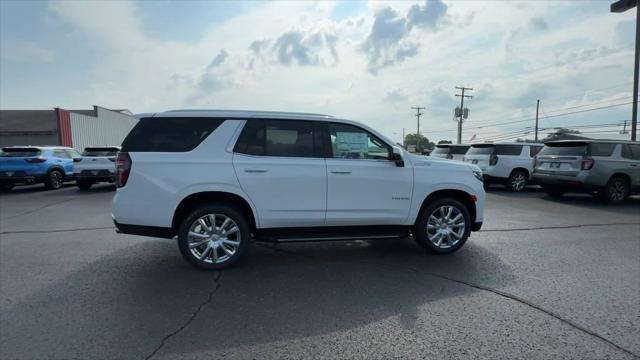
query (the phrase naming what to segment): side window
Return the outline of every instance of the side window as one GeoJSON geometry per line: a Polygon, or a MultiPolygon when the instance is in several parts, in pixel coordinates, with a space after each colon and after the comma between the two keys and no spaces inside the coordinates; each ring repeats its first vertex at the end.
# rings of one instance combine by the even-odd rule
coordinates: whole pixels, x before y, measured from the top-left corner
{"type": "Polygon", "coordinates": [[[290,120],[249,120],[245,126],[239,138],[234,150],[235,152],[252,155],[265,156],[288,157],[316,157],[316,148],[314,132],[314,124],[308,121],[290,120]]]}
{"type": "Polygon", "coordinates": [[[80,153],[75,150],[65,150],[70,157],[73,158],[78,158],[82,156],[80,153]]]}
{"type": "Polygon", "coordinates": [[[332,155],[333,158],[353,159],[364,159],[387,160],[391,158],[391,148],[382,141],[365,130],[351,125],[334,123],[330,123],[328,127],[330,136],[332,155]]]}
{"type": "Polygon", "coordinates": [[[640,145],[630,144],[623,144],[622,147],[622,157],[629,159],[636,160],[640,160],[640,145]]]}
{"type": "Polygon", "coordinates": [[[593,143],[589,145],[589,152],[591,156],[600,156],[602,157],[611,156],[615,148],[616,144],[602,143],[593,143]]]}
{"type": "Polygon", "coordinates": [[[502,145],[498,144],[497,146],[496,144],[496,154],[499,155],[505,155],[518,156],[521,154],[523,146],[521,145],[502,145]]]}
{"type": "Polygon", "coordinates": [[[194,117],[190,118],[166,117],[158,118],[141,118],[124,140],[122,144],[122,152],[185,152],[193,150],[201,143],[224,122],[224,119],[216,118],[194,117]]]}
{"type": "Polygon", "coordinates": [[[59,149],[57,149],[53,151],[53,153],[54,157],[61,158],[71,158],[71,157],[65,150],[59,149]]]}
{"type": "Polygon", "coordinates": [[[535,156],[539,153],[543,146],[530,146],[530,151],[529,149],[530,157],[534,157],[535,156]]]}

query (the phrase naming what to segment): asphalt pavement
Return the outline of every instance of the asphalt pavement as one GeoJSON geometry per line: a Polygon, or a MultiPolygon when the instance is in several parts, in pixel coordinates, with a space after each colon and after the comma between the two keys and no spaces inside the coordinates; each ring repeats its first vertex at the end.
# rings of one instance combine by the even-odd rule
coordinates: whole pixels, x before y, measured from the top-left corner
{"type": "Polygon", "coordinates": [[[463,249],[449,256],[426,255],[411,239],[294,244],[253,243],[247,256],[235,267],[219,272],[202,272],[191,267],[180,256],[175,241],[115,234],[109,215],[113,187],[101,186],[85,193],[70,185],[58,191],[44,191],[36,186],[0,195],[0,359],[96,359],[303,358],[374,358],[631,359],[640,357],[640,197],[633,197],[621,206],[606,206],[590,196],[570,195],[555,200],[534,189],[517,195],[495,187],[489,192],[483,231],[474,233],[463,249]]]}

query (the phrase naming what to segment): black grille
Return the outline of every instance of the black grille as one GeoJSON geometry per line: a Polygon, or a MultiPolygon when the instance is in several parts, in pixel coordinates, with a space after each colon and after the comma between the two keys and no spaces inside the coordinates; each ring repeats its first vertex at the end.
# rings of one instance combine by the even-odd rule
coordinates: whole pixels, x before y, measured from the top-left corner
{"type": "Polygon", "coordinates": [[[0,171],[0,177],[9,178],[14,178],[25,177],[27,176],[25,172],[23,171],[0,171]]]}
{"type": "Polygon", "coordinates": [[[107,170],[84,170],[79,174],[82,176],[90,177],[97,176],[112,176],[112,174],[107,170]]]}

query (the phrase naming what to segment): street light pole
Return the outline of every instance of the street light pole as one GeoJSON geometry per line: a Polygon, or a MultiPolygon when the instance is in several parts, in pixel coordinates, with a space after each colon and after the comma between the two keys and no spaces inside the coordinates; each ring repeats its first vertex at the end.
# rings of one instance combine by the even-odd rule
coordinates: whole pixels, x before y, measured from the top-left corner
{"type": "Polygon", "coordinates": [[[616,13],[620,13],[628,10],[634,7],[636,8],[636,25],[635,48],[634,75],[633,104],[632,107],[631,141],[636,141],[637,124],[638,96],[638,82],[640,58],[640,0],[619,0],[611,4],[610,11],[616,13]]]}

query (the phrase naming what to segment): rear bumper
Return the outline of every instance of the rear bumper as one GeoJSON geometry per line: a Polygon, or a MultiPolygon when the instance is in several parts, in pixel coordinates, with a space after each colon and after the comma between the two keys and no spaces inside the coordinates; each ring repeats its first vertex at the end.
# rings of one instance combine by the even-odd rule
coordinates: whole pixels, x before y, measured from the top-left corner
{"type": "Polygon", "coordinates": [[[31,184],[40,183],[45,180],[45,175],[37,175],[19,174],[21,175],[7,176],[0,176],[0,184],[31,184]]]}
{"type": "Polygon", "coordinates": [[[471,229],[471,231],[475,232],[480,231],[483,224],[483,222],[478,222],[474,223],[471,229]]]}
{"type": "Polygon", "coordinates": [[[148,226],[137,225],[121,224],[114,220],[113,220],[115,227],[116,233],[141,236],[172,239],[176,235],[175,231],[171,228],[148,226]]]}
{"type": "Polygon", "coordinates": [[[544,187],[563,189],[570,191],[585,192],[598,190],[600,187],[596,185],[590,184],[583,181],[580,177],[565,176],[550,174],[534,173],[533,178],[535,182],[544,187]]]}

